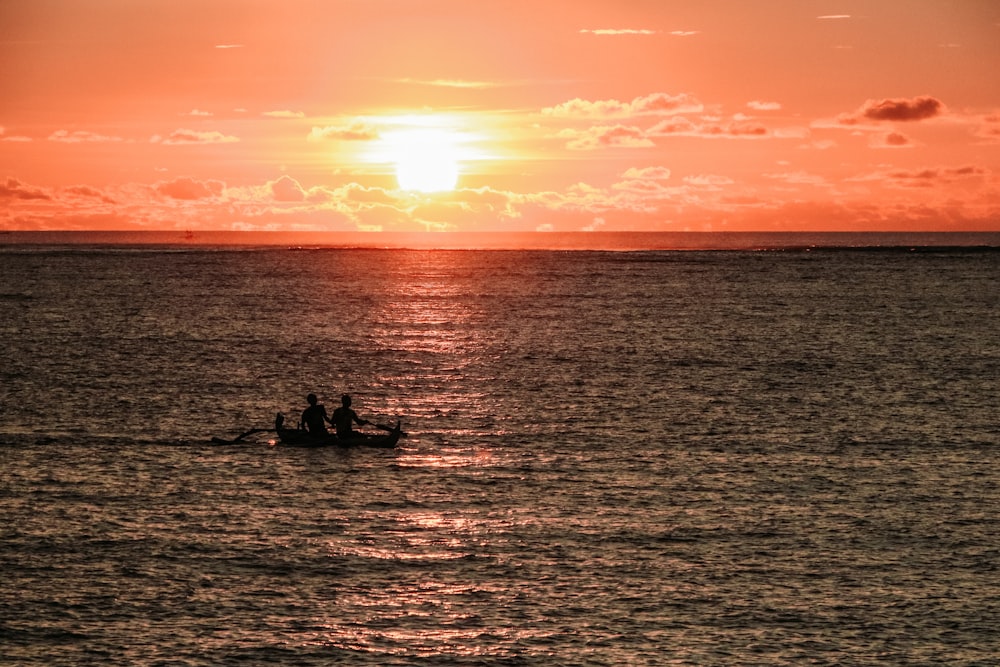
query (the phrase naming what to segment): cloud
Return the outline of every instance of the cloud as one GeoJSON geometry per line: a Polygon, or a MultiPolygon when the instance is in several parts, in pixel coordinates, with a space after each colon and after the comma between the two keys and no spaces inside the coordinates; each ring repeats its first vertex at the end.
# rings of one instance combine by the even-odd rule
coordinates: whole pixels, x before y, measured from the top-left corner
{"type": "Polygon", "coordinates": [[[591,34],[601,36],[637,35],[653,35],[658,33],[658,31],[649,29],[633,29],[628,28],[624,29],[581,29],[579,32],[583,34],[591,34]]]}
{"type": "Polygon", "coordinates": [[[697,113],[703,111],[703,104],[691,95],[683,94],[674,96],[664,93],[656,93],[644,97],[636,98],[631,104],[633,114],[658,114],[697,113]]]}
{"type": "Polygon", "coordinates": [[[542,114],[558,117],[579,117],[586,118],[609,117],[624,117],[630,115],[628,103],[623,103],[616,100],[590,101],[576,98],[553,107],[549,107],[542,110],[542,114]]]}
{"type": "Polygon", "coordinates": [[[406,78],[394,79],[398,83],[426,86],[465,89],[486,89],[499,87],[501,85],[495,82],[475,81],[452,79],[441,79],[425,80],[406,78]]]}
{"type": "Polygon", "coordinates": [[[545,108],[541,111],[545,115],[562,118],[620,118],[644,115],[663,115],[685,113],[697,113],[703,110],[703,104],[691,95],[684,93],[677,95],[672,95],[665,93],[654,93],[649,95],[634,98],[631,102],[623,102],[616,100],[604,100],[590,101],[577,98],[552,107],[545,108]]]}
{"type": "Polygon", "coordinates": [[[198,181],[188,177],[182,177],[172,181],[159,183],[155,187],[156,192],[173,199],[191,201],[196,200],[217,198],[221,196],[226,184],[216,180],[198,181]]]}
{"type": "Polygon", "coordinates": [[[893,186],[907,188],[929,188],[972,179],[982,179],[991,175],[988,169],[973,165],[966,165],[958,167],[930,167],[913,170],[902,169],[885,171],[878,171],[853,177],[847,180],[858,182],[873,182],[886,183],[893,186]]]}
{"type": "Polygon", "coordinates": [[[648,167],[644,168],[629,168],[621,177],[630,180],[666,180],[670,178],[671,174],[671,170],[665,167],[648,167]]]}
{"type": "MultiPolygon", "coordinates": [[[[635,208],[643,205],[647,206],[655,201],[667,198],[673,190],[660,181],[656,180],[624,180],[611,186],[613,191],[624,193],[631,199],[617,202],[606,201],[602,203],[607,209],[617,208],[635,208]]],[[[608,198],[598,193],[593,193],[588,197],[591,207],[608,198]]]]}
{"type": "Polygon", "coordinates": [[[890,175],[895,178],[932,178],[950,182],[959,179],[981,177],[986,176],[989,172],[986,168],[969,165],[960,167],[943,167],[926,169],[915,172],[901,171],[894,172],[890,175]]]}
{"type": "Polygon", "coordinates": [[[368,187],[355,183],[351,183],[336,190],[336,196],[344,201],[348,202],[364,204],[390,204],[394,203],[398,200],[383,189],[375,187],[368,187]]]}
{"type": "Polygon", "coordinates": [[[747,103],[747,106],[752,109],[758,111],[768,111],[779,110],[783,107],[780,103],[776,102],[754,100],[747,103]]]}
{"type": "Polygon", "coordinates": [[[673,36],[684,37],[693,36],[698,34],[702,31],[692,30],[675,30],[668,33],[673,36]]]}
{"type": "Polygon", "coordinates": [[[149,140],[153,143],[161,143],[167,145],[202,144],[229,143],[238,142],[239,138],[232,136],[225,135],[217,131],[198,131],[186,129],[179,129],[174,131],[165,138],[155,135],[149,140]]]}
{"type": "Polygon", "coordinates": [[[281,176],[278,180],[268,183],[273,199],[277,201],[290,202],[298,202],[305,201],[306,197],[306,192],[296,180],[288,176],[281,176]]]}
{"type": "Polygon", "coordinates": [[[691,136],[696,136],[699,132],[699,126],[691,120],[685,117],[678,116],[665,119],[661,121],[648,130],[648,134],[655,136],[668,136],[672,135],[691,136]]]}
{"type": "Polygon", "coordinates": [[[123,138],[98,134],[87,131],[77,131],[57,130],[47,138],[51,141],[66,143],[76,143],[91,142],[98,143],[123,141],[123,138]]]}
{"type": "MultiPolygon", "coordinates": [[[[663,198],[669,194],[670,190],[664,183],[672,176],[670,169],[663,167],[646,167],[644,168],[629,168],[622,176],[622,181],[613,185],[612,189],[617,192],[637,196],[641,199],[651,200],[663,198]]],[[[593,190],[585,191],[581,186],[576,189],[581,193],[585,192],[591,200],[597,191],[593,190]]],[[[634,206],[636,200],[634,196],[629,203],[634,206]]]]}
{"type": "Polygon", "coordinates": [[[645,134],[641,129],[633,126],[619,125],[609,126],[595,126],[583,131],[571,130],[564,130],[557,136],[567,139],[567,147],[576,150],[592,150],[602,148],[640,148],[651,147],[655,145],[645,134]]]}
{"type": "Polygon", "coordinates": [[[302,118],[306,116],[303,112],[287,110],[277,110],[264,112],[261,114],[264,116],[276,118],[302,118]]]}
{"type": "Polygon", "coordinates": [[[228,49],[233,49],[244,48],[244,44],[218,44],[213,48],[225,50],[228,49]]]}
{"type": "Polygon", "coordinates": [[[850,19],[852,15],[844,14],[836,14],[832,15],[823,15],[815,17],[819,20],[837,20],[850,19]]]}
{"type": "Polygon", "coordinates": [[[989,140],[991,142],[1000,141],[1000,114],[994,114],[983,117],[980,125],[975,134],[979,137],[989,140]]]}
{"type": "Polygon", "coordinates": [[[934,117],[940,114],[943,108],[943,104],[935,98],[928,96],[922,96],[909,100],[905,99],[891,100],[885,100],[878,102],[869,101],[863,108],[863,115],[867,118],[875,120],[904,121],[916,121],[934,117]]]}
{"type": "Polygon", "coordinates": [[[882,148],[891,148],[912,147],[912,142],[906,135],[896,132],[891,132],[883,136],[873,142],[873,147],[882,148]]]}
{"type": "Polygon", "coordinates": [[[101,191],[90,186],[82,185],[72,186],[63,188],[62,192],[72,197],[88,199],[96,199],[109,204],[114,204],[115,200],[101,191]]]}
{"type": "Polygon", "coordinates": [[[0,140],[10,142],[29,142],[33,140],[29,137],[25,136],[10,135],[6,135],[6,128],[0,125],[0,140]]]}
{"type": "Polygon", "coordinates": [[[741,117],[737,117],[731,122],[725,125],[712,121],[700,124],[683,117],[673,117],[662,120],[647,131],[647,136],[689,136],[707,138],[740,138],[745,139],[762,138],[771,136],[765,126],[748,121],[741,117]]]}
{"type": "Polygon", "coordinates": [[[725,176],[708,174],[701,174],[699,175],[692,175],[684,177],[683,181],[687,184],[696,187],[702,188],[717,189],[723,186],[735,183],[731,178],[725,176]]]}
{"type": "Polygon", "coordinates": [[[330,140],[353,141],[370,141],[379,139],[379,133],[377,128],[361,121],[355,121],[349,125],[343,126],[312,127],[307,139],[311,141],[332,139],[330,140]]]}
{"type": "Polygon", "coordinates": [[[702,128],[701,136],[711,137],[716,136],[739,137],[763,137],[767,136],[767,128],[762,125],[750,123],[731,123],[725,126],[719,125],[710,125],[702,128]]]}
{"type": "Polygon", "coordinates": [[[919,96],[912,99],[898,99],[868,100],[855,114],[843,115],[838,118],[838,122],[843,125],[855,125],[865,120],[872,121],[886,121],[909,122],[924,120],[938,116],[944,111],[944,104],[939,100],[930,96],[919,96]]]}
{"type": "Polygon", "coordinates": [[[791,172],[771,173],[763,174],[764,178],[781,181],[785,183],[796,185],[809,185],[822,186],[827,184],[826,179],[821,176],[815,174],[811,174],[802,170],[791,172]]]}
{"type": "Polygon", "coordinates": [[[0,182],[0,200],[6,199],[11,200],[53,200],[52,196],[41,189],[28,186],[14,178],[8,177],[5,182],[0,182]]]}
{"type": "Polygon", "coordinates": [[[993,229],[1000,210],[994,175],[983,166],[963,165],[906,170],[889,167],[835,184],[802,171],[762,174],[771,185],[735,182],[728,176],[701,173],[685,176],[681,185],[668,187],[669,169],[659,166],[627,168],[620,182],[603,188],[580,182],[559,191],[516,193],[485,188],[460,190],[443,195],[403,195],[396,191],[350,183],[335,189],[321,187],[306,188],[290,175],[252,185],[229,187],[220,181],[180,178],[151,185],[131,184],[104,190],[82,185],[59,189],[55,197],[47,189],[28,187],[13,177],[0,182],[0,224],[9,229],[165,229],[182,224],[198,229],[224,229],[304,231],[461,229],[467,231],[532,230],[543,224],[553,231],[608,230],[788,230],[939,229],[993,229]],[[799,198],[792,204],[774,193],[838,185],[837,191],[824,192],[820,201],[799,198]],[[177,208],[197,207],[197,215],[179,224],[177,208]],[[891,196],[880,200],[872,196],[876,188],[886,189],[891,196]]]}
{"type": "Polygon", "coordinates": [[[214,116],[212,112],[205,111],[197,109],[192,109],[187,115],[194,117],[209,117],[214,116]]]}

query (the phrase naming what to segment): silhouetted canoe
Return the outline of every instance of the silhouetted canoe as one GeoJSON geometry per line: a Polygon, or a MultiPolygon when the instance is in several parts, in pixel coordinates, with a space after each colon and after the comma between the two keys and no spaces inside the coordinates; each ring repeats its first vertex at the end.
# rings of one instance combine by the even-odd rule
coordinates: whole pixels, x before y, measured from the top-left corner
{"type": "Polygon", "coordinates": [[[362,434],[346,439],[340,438],[332,433],[325,437],[318,438],[307,431],[297,428],[284,428],[284,415],[278,413],[275,420],[275,428],[280,444],[284,446],[309,447],[359,447],[394,448],[402,434],[399,421],[394,427],[379,425],[374,425],[387,432],[383,435],[374,435],[362,434]]]}

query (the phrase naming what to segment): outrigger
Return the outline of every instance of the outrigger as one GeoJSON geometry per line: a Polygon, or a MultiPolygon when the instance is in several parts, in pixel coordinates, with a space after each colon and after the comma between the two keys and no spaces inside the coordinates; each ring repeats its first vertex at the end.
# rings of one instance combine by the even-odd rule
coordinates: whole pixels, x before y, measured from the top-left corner
{"type": "Polygon", "coordinates": [[[285,417],[280,411],[276,415],[273,429],[252,428],[231,440],[213,437],[211,442],[221,445],[243,444],[252,435],[263,433],[276,433],[278,442],[281,446],[308,447],[339,447],[346,448],[355,447],[394,448],[404,434],[400,426],[401,422],[397,421],[395,426],[371,424],[381,430],[386,431],[385,435],[372,435],[359,433],[355,436],[346,439],[340,438],[334,433],[318,437],[301,428],[288,428],[284,427],[285,417]]]}

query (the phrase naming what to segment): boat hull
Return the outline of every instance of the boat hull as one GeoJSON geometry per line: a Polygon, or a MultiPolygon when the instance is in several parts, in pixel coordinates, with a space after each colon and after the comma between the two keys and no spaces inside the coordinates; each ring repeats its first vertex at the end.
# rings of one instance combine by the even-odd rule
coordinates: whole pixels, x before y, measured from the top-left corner
{"type": "Polygon", "coordinates": [[[280,411],[275,418],[275,430],[280,444],[285,446],[306,447],[335,447],[346,448],[359,447],[382,448],[395,448],[402,433],[399,422],[393,427],[376,425],[387,432],[383,435],[358,434],[349,438],[341,438],[332,433],[318,437],[300,428],[284,428],[285,417],[280,411]]]}
{"type": "Polygon", "coordinates": [[[391,449],[396,447],[401,434],[398,428],[383,435],[362,435],[346,439],[339,438],[333,434],[323,437],[317,437],[304,430],[279,428],[277,432],[279,443],[284,446],[305,447],[315,448],[322,447],[333,447],[348,448],[359,447],[391,449]]]}

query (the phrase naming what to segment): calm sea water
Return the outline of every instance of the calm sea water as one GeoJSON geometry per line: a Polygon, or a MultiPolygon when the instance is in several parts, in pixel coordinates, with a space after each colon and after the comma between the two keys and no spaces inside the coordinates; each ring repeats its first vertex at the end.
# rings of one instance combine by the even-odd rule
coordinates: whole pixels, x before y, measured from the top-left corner
{"type": "Polygon", "coordinates": [[[646,252],[452,251],[10,246],[0,249],[0,573],[0,663],[14,665],[157,664],[417,665],[733,665],[994,664],[1000,652],[1000,253],[956,248],[932,251],[646,252]],[[331,409],[346,390],[363,418],[401,420],[408,435],[397,451],[269,447],[267,433],[245,444],[218,447],[209,440],[270,425],[277,410],[296,416],[312,391],[331,409]]]}

